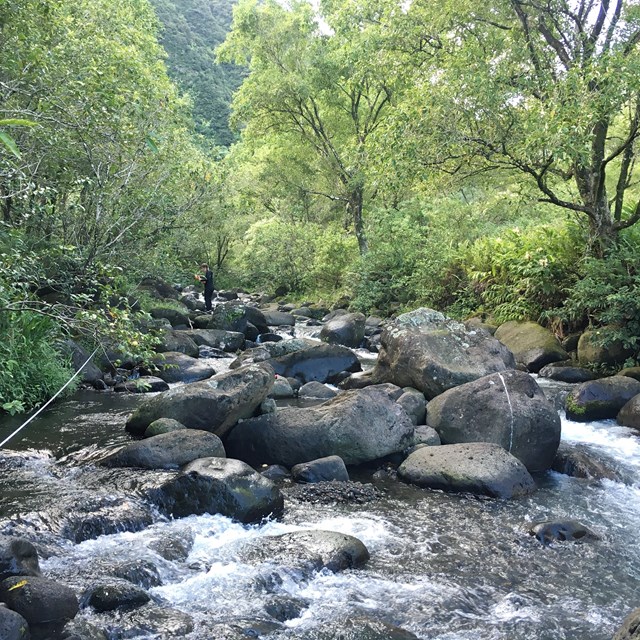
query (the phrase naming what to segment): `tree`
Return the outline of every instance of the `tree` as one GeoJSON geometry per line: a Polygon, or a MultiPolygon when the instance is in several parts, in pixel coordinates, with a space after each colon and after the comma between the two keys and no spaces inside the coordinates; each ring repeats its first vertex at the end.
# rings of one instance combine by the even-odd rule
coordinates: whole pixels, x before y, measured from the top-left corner
{"type": "Polygon", "coordinates": [[[304,191],[344,204],[358,241],[360,252],[365,253],[368,247],[364,222],[365,200],[375,195],[367,176],[370,161],[368,148],[370,140],[388,113],[397,82],[393,69],[385,66],[377,54],[380,50],[380,20],[384,7],[394,3],[377,3],[378,9],[361,2],[362,21],[344,13],[345,3],[328,2],[321,5],[318,14],[306,0],[296,0],[285,7],[274,0],[244,0],[235,9],[232,31],[218,51],[219,59],[248,66],[249,74],[236,95],[232,106],[236,121],[244,126],[243,141],[254,142],[268,135],[270,140],[277,136],[283,149],[296,144],[311,153],[314,159],[313,171],[318,177],[316,191],[304,191]]]}
{"type": "Polygon", "coordinates": [[[540,201],[555,205],[586,219],[591,244],[597,254],[616,241],[619,231],[640,221],[640,203],[629,205],[629,198],[636,194],[635,167],[640,120],[640,6],[621,0],[495,0],[485,3],[455,1],[443,4],[412,3],[404,20],[409,24],[403,52],[414,64],[416,87],[398,111],[395,127],[404,134],[398,141],[411,158],[419,157],[424,166],[468,177],[471,173],[498,170],[521,173],[536,185],[540,201]]]}

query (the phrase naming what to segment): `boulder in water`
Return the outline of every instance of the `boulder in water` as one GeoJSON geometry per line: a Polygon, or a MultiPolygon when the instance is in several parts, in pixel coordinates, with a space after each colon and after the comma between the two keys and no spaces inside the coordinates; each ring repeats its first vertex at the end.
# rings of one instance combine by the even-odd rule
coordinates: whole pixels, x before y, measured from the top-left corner
{"type": "Polygon", "coordinates": [[[512,321],[502,324],[496,331],[494,336],[509,348],[517,362],[523,364],[529,372],[536,373],[544,366],[553,362],[563,361],[567,359],[568,355],[552,332],[536,323],[528,321],[523,322],[517,321],[512,321]]]}
{"type": "Polygon", "coordinates": [[[266,365],[251,365],[236,370],[220,374],[205,381],[174,388],[146,400],[130,417],[125,428],[134,435],[142,435],[151,422],[163,417],[179,421],[191,428],[209,431],[222,438],[240,419],[250,417],[269,394],[274,381],[274,372],[266,365]]]}
{"type": "Polygon", "coordinates": [[[129,444],[103,460],[102,465],[113,467],[134,467],[150,469],[176,469],[199,458],[214,457],[225,457],[224,447],[219,437],[207,431],[184,429],[164,433],[129,444]]]}
{"type": "Polygon", "coordinates": [[[547,545],[553,542],[561,542],[592,541],[600,539],[597,535],[587,527],[578,521],[570,519],[548,521],[533,523],[529,529],[529,533],[537,538],[542,544],[547,545]]]}
{"type": "Polygon", "coordinates": [[[109,579],[106,578],[101,581],[88,587],[83,593],[80,600],[80,604],[81,608],[90,607],[99,613],[121,609],[133,609],[147,604],[151,598],[145,590],[137,586],[126,580],[113,578],[109,579]]]}
{"type": "Polygon", "coordinates": [[[640,391],[639,394],[630,399],[620,410],[616,417],[617,421],[620,425],[630,427],[640,431],[640,391]]]}
{"type": "Polygon", "coordinates": [[[178,610],[158,606],[154,604],[150,604],[125,613],[119,617],[118,626],[121,630],[117,640],[128,638],[160,638],[164,640],[182,640],[190,634],[194,628],[193,619],[189,615],[178,610]]]}
{"type": "Polygon", "coordinates": [[[491,373],[515,368],[515,359],[507,347],[484,331],[468,330],[464,325],[430,309],[420,309],[397,317],[383,332],[381,340],[382,347],[372,377],[375,382],[391,382],[401,387],[413,387],[424,393],[428,400],[451,388],[477,379],[491,373]]]}
{"type": "Polygon", "coordinates": [[[579,445],[570,445],[564,442],[559,445],[551,470],[573,477],[598,480],[605,479],[620,481],[618,474],[604,463],[594,458],[592,453],[587,449],[579,445]]]}
{"type": "Polygon", "coordinates": [[[330,456],[295,465],[291,468],[291,475],[296,482],[309,483],[314,483],[328,481],[349,481],[349,475],[343,460],[338,456],[330,456]]]}
{"type": "Polygon", "coordinates": [[[413,425],[406,412],[385,393],[373,387],[362,390],[346,392],[318,406],[309,408],[284,408],[276,412],[242,421],[233,430],[225,442],[228,455],[242,459],[253,465],[266,464],[281,464],[288,467],[304,462],[333,455],[340,456],[346,464],[358,464],[380,458],[401,451],[412,443],[413,425]]]}
{"type": "Polygon", "coordinates": [[[581,383],[596,379],[597,377],[594,373],[587,369],[580,367],[573,366],[562,363],[558,364],[554,363],[544,366],[539,372],[540,377],[568,383],[581,383]]]}
{"type": "Polygon", "coordinates": [[[365,316],[360,313],[345,313],[330,320],[325,323],[320,333],[320,337],[322,341],[330,344],[338,344],[354,348],[359,347],[363,340],[365,335],[365,316]]]}
{"type": "Polygon", "coordinates": [[[168,352],[157,355],[153,360],[158,370],[157,376],[168,383],[185,382],[185,383],[198,381],[206,379],[214,375],[215,371],[211,366],[194,358],[178,352],[168,352]]]}
{"type": "Polygon", "coordinates": [[[203,346],[221,350],[227,352],[233,352],[243,349],[245,344],[245,337],[243,333],[216,329],[196,329],[192,330],[186,330],[182,332],[193,340],[198,347],[203,346]]]}
{"type": "Polygon", "coordinates": [[[548,469],[553,462],[560,440],[561,425],[559,415],[530,374],[514,370],[489,375],[446,391],[429,402],[427,409],[427,424],[437,431],[443,444],[451,444],[467,442],[491,442],[499,445],[523,462],[529,471],[542,471],[548,469]]]}
{"type": "Polygon", "coordinates": [[[187,428],[185,425],[178,421],[170,418],[160,418],[154,421],[148,426],[143,434],[145,438],[153,437],[164,433],[168,433],[179,430],[183,430],[187,428]]]}
{"type": "Polygon", "coordinates": [[[3,640],[28,640],[30,637],[28,628],[28,624],[24,617],[18,613],[4,606],[0,606],[0,637],[3,640]]]}
{"type": "Polygon", "coordinates": [[[239,460],[209,457],[197,460],[186,465],[181,473],[164,479],[155,486],[146,488],[146,495],[167,515],[176,518],[207,513],[214,514],[218,513],[243,523],[258,523],[269,517],[280,517],[283,511],[284,502],[281,492],[272,482],[239,460]]]}
{"type": "Polygon", "coordinates": [[[635,396],[640,394],[640,382],[625,376],[612,376],[607,378],[582,383],[567,396],[566,403],[566,414],[569,419],[582,422],[615,418],[620,410],[635,396]]]}
{"type": "Polygon", "coordinates": [[[38,556],[35,546],[30,542],[22,538],[0,535],[0,580],[13,576],[39,576],[40,572],[38,556]]]}
{"type": "Polygon", "coordinates": [[[181,331],[173,330],[163,332],[160,336],[160,343],[155,348],[156,352],[161,353],[182,353],[193,358],[199,358],[198,344],[189,336],[187,331],[181,331]]]}
{"type": "Polygon", "coordinates": [[[520,461],[497,444],[489,443],[467,443],[420,448],[411,453],[398,469],[398,477],[406,482],[423,487],[451,492],[461,492],[500,498],[511,498],[532,493],[535,489],[535,483],[525,467],[520,461]]]}

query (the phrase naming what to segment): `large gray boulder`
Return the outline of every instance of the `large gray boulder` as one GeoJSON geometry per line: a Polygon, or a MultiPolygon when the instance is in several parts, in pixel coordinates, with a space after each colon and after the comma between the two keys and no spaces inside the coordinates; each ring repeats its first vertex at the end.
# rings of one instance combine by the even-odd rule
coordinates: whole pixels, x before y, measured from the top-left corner
{"type": "Polygon", "coordinates": [[[524,322],[511,321],[501,325],[495,332],[495,337],[508,347],[513,354],[517,362],[525,365],[530,372],[536,373],[543,367],[548,364],[568,359],[568,355],[552,332],[536,323],[528,321],[524,322]]]}
{"type": "Polygon", "coordinates": [[[338,344],[353,348],[359,347],[365,337],[365,316],[360,313],[348,313],[334,318],[325,323],[320,332],[320,337],[322,341],[332,344],[338,344]]]}
{"type": "Polygon", "coordinates": [[[33,544],[25,539],[10,536],[0,535],[0,581],[11,576],[36,576],[40,575],[39,561],[37,551],[33,544]]]}
{"type": "Polygon", "coordinates": [[[149,312],[152,318],[157,319],[167,319],[173,327],[180,326],[189,325],[189,310],[186,306],[182,305],[182,309],[165,307],[160,307],[152,308],[149,312]]]}
{"type": "Polygon", "coordinates": [[[244,348],[245,342],[245,337],[243,333],[232,331],[228,331],[217,329],[194,329],[192,330],[186,330],[182,332],[194,341],[197,346],[205,346],[229,352],[234,352],[244,348]]]}
{"type": "Polygon", "coordinates": [[[74,371],[78,371],[84,365],[80,379],[84,382],[92,384],[99,380],[103,380],[103,373],[99,367],[94,363],[93,359],[89,358],[90,354],[82,347],[72,339],[67,339],[61,345],[60,349],[63,355],[70,358],[74,371]]]}
{"type": "Polygon", "coordinates": [[[207,431],[183,428],[183,429],[157,435],[127,445],[102,461],[105,466],[116,467],[136,467],[150,469],[176,469],[199,458],[214,457],[226,457],[224,447],[219,437],[207,431]]]}
{"type": "Polygon", "coordinates": [[[577,386],[566,398],[566,414],[569,419],[582,422],[615,418],[627,402],[640,393],[640,381],[624,376],[612,376],[607,378],[586,382],[577,386]]]}
{"type": "Polygon", "coordinates": [[[451,444],[467,442],[489,442],[497,444],[523,462],[529,471],[542,471],[551,467],[560,441],[561,424],[559,415],[530,374],[515,370],[492,374],[449,390],[430,401],[427,407],[427,424],[437,430],[443,444],[451,444]]]}
{"type": "Polygon", "coordinates": [[[251,365],[232,371],[223,373],[201,382],[174,388],[146,400],[130,417],[125,427],[128,431],[136,435],[142,435],[151,422],[160,418],[171,418],[186,425],[190,428],[210,431],[222,438],[240,419],[250,417],[269,394],[274,381],[274,372],[267,365],[251,365]]]}
{"type": "Polygon", "coordinates": [[[349,475],[343,460],[338,456],[330,456],[308,462],[297,464],[292,467],[291,472],[294,481],[302,483],[312,483],[332,481],[340,481],[345,482],[349,481],[349,475]]]}
{"type": "Polygon", "coordinates": [[[30,636],[27,621],[19,614],[11,610],[4,606],[0,606],[0,637],[3,640],[30,640],[30,636]]]}
{"type": "Polygon", "coordinates": [[[604,346],[602,342],[603,333],[607,331],[607,329],[602,330],[596,329],[591,331],[585,331],[579,338],[577,349],[577,353],[579,364],[583,366],[618,366],[623,364],[625,360],[633,355],[633,351],[624,347],[621,341],[614,341],[604,346]]]}
{"type": "Polygon", "coordinates": [[[236,426],[225,442],[228,455],[242,459],[253,465],[264,464],[281,464],[287,467],[332,455],[340,456],[346,464],[358,464],[380,458],[401,451],[412,444],[414,426],[405,411],[384,392],[373,387],[366,389],[346,392],[318,406],[307,408],[285,408],[273,413],[246,420],[236,426]]]}
{"type": "Polygon", "coordinates": [[[374,382],[391,382],[402,387],[413,387],[421,391],[430,399],[449,389],[492,373],[515,368],[515,359],[507,347],[484,331],[469,330],[462,324],[452,320],[433,310],[422,308],[400,316],[386,328],[381,337],[381,348],[377,364],[372,375],[374,382]]]}
{"type": "Polygon", "coordinates": [[[198,346],[193,339],[189,336],[187,331],[170,330],[172,331],[165,331],[160,334],[160,342],[154,349],[159,353],[175,352],[182,353],[193,358],[198,358],[199,355],[198,346]]]}
{"type": "Polygon", "coordinates": [[[526,468],[521,462],[498,445],[490,443],[468,443],[418,448],[398,467],[398,477],[403,481],[423,487],[452,492],[461,492],[500,498],[511,498],[532,493],[535,489],[535,483],[526,468]]]}
{"type": "Polygon", "coordinates": [[[248,362],[266,362],[273,368],[276,374],[288,378],[296,378],[303,384],[311,381],[330,382],[340,373],[345,371],[352,372],[361,370],[361,365],[356,355],[349,348],[339,345],[324,344],[306,340],[293,340],[274,343],[265,343],[256,348],[247,351],[231,364],[231,369],[248,362]]]}
{"type": "Polygon", "coordinates": [[[186,383],[204,380],[215,374],[215,370],[211,366],[185,354],[177,352],[165,352],[154,357],[154,363],[158,370],[156,376],[168,383],[184,382],[186,383]]]}
{"type": "Polygon", "coordinates": [[[633,428],[640,431],[640,391],[639,394],[633,397],[622,407],[617,415],[617,422],[621,425],[633,428]]]}
{"type": "Polygon", "coordinates": [[[162,482],[153,487],[147,486],[145,491],[148,498],[166,515],[176,518],[207,513],[214,514],[218,513],[243,523],[257,523],[270,516],[279,517],[283,513],[284,503],[282,494],[273,482],[258,473],[246,464],[238,460],[211,457],[196,460],[185,466],[180,473],[169,476],[162,482]]]}
{"type": "Polygon", "coordinates": [[[244,333],[247,328],[248,322],[247,308],[243,305],[232,302],[215,305],[211,314],[196,316],[194,323],[195,327],[199,329],[214,329],[244,333]]]}

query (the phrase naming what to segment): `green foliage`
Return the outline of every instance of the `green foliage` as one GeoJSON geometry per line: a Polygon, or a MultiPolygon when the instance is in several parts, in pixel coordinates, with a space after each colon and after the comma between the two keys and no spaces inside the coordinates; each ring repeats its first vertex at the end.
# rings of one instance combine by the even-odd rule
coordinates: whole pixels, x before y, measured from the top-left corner
{"type": "Polygon", "coordinates": [[[638,260],[640,245],[638,237],[627,236],[620,241],[617,247],[611,248],[603,259],[592,257],[586,258],[582,267],[583,276],[576,282],[563,306],[554,310],[565,322],[598,327],[598,341],[604,346],[615,344],[621,345],[635,354],[627,364],[632,365],[638,364],[640,351],[640,267],[638,260]]]}

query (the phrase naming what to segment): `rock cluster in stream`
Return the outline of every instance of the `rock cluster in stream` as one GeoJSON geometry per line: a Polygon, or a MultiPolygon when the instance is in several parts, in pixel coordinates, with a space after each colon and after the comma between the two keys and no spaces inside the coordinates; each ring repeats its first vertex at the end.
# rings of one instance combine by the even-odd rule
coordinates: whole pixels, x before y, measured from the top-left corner
{"type": "MultiPolygon", "coordinates": [[[[568,397],[567,408],[576,419],[617,415],[635,427],[640,411],[640,382],[626,376],[594,381],[577,365],[563,372],[557,363],[568,357],[553,335],[538,325],[510,323],[494,335],[481,325],[458,323],[433,310],[419,309],[385,323],[343,310],[330,314],[321,309],[259,305],[249,298],[219,301],[212,314],[203,314],[198,298],[189,290],[182,292],[183,312],[159,307],[152,313],[156,326],[165,327],[154,379],[144,375],[136,381],[122,371],[121,390],[157,389],[154,380],[185,383],[148,397],[128,419],[126,429],[135,439],[128,445],[92,454],[90,462],[78,463],[77,475],[87,492],[73,497],[74,509],[64,503],[0,524],[0,531],[11,534],[0,539],[0,637],[7,640],[29,637],[87,640],[130,637],[138,633],[178,639],[198,630],[189,615],[167,608],[149,596],[149,574],[98,568],[81,593],[40,575],[37,550],[23,535],[45,547],[46,533],[77,542],[111,532],[146,528],[157,511],[170,519],[211,512],[253,525],[283,515],[288,501],[362,504],[379,499],[381,488],[349,480],[352,467],[365,464],[371,477],[381,468],[388,482],[404,481],[424,488],[514,500],[537,489],[532,473],[553,467],[588,477],[607,477],[606,471],[564,449],[556,459],[560,437],[559,415],[532,377],[517,368],[583,381],[568,397]],[[320,339],[280,340],[279,332],[298,324],[317,326],[320,339]],[[380,350],[374,369],[363,373],[354,346],[380,350]],[[212,355],[237,354],[229,371],[216,374],[212,355]],[[104,629],[93,626],[75,614],[85,607],[100,613],[104,629]],[[297,396],[314,401],[314,406],[278,406],[279,401],[297,396]]],[[[250,563],[275,562],[302,572],[355,570],[366,563],[370,553],[358,539],[339,532],[303,531],[277,536],[264,536],[239,551],[238,559],[250,563]]],[[[221,638],[255,637],[302,613],[305,602],[273,601],[269,621],[209,621],[208,633],[221,638]]],[[[530,532],[544,543],[599,539],[583,524],[562,519],[533,525],[530,532]]],[[[159,554],[186,560],[194,540],[187,535],[154,542],[159,554]]],[[[413,634],[379,621],[362,620],[366,638],[413,638],[413,634]]],[[[341,629],[326,629],[326,638],[350,637],[354,622],[344,621],[341,629]]],[[[85,380],[104,381],[104,373],[91,369],[85,380]]],[[[264,589],[274,577],[265,569],[264,589]]]]}

